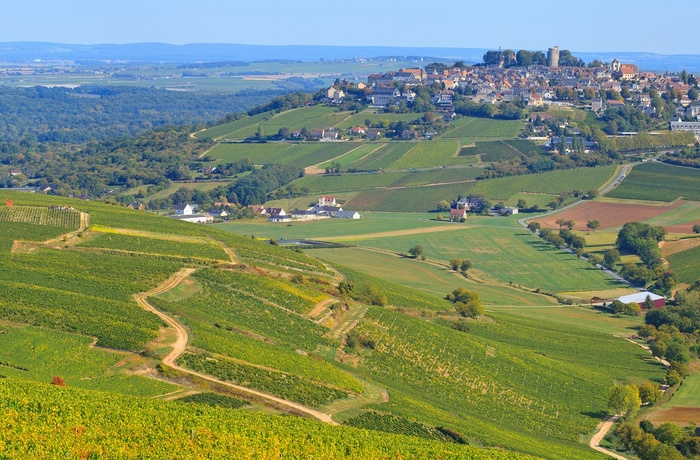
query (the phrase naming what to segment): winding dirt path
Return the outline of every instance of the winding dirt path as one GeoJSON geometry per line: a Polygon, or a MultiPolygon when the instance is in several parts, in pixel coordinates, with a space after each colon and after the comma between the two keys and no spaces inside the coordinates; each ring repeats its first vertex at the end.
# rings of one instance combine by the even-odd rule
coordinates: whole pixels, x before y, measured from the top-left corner
{"type": "Polygon", "coordinates": [[[173,288],[197,270],[193,268],[183,268],[175,273],[159,286],[147,292],[135,294],[134,298],[139,305],[146,310],[155,314],[175,330],[177,337],[172,349],[161,361],[166,365],[181,372],[234,389],[238,392],[271,402],[278,406],[290,409],[298,413],[304,414],[333,425],[339,425],[329,415],[293,402],[289,401],[252,389],[214,378],[214,377],[181,367],[176,362],[186,349],[188,341],[188,332],[181,324],[171,317],[157,309],[148,302],[147,298],[167,291],[173,288]]]}
{"type": "Polygon", "coordinates": [[[629,460],[628,458],[621,455],[615,453],[604,448],[599,445],[600,441],[605,437],[618,418],[619,417],[615,416],[605,420],[598,425],[599,429],[597,433],[592,437],[589,443],[590,447],[595,450],[618,460],[629,460]]]}

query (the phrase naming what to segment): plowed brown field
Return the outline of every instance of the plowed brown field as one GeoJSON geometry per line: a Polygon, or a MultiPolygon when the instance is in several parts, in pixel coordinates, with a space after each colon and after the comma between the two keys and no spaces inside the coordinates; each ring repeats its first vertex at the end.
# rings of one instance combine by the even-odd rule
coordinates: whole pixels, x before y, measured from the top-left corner
{"type": "Polygon", "coordinates": [[[586,230],[586,224],[588,220],[597,220],[601,223],[599,229],[603,229],[620,226],[628,222],[637,221],[643,221],[662,214],[681,205],[681,201],[667,206],[651,206],[636,204],[608,203],[607,202],[586,202],[559,213],[547,216],[541,219],[535,219],[545,228],[560,229],[555,222],[560,219],[567,220],[573,220],[576,224],[574,229],[579,230],[586,230]]]}

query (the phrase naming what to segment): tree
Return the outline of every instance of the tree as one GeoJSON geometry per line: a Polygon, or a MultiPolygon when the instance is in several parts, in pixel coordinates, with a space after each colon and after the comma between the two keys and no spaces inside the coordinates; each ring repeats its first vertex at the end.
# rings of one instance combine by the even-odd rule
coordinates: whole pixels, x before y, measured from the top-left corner
{"type": "Polygon", "coordinates": [[[456,271],[459,270],[462,261],[461,259],[453,258],[454,259],[450,259],[449,263],[452,270],[456,271]]]}
{"type": "Polygon", "coordinates": [[[664,444],[671,445],[671,446],[679,444],[684,437],[684,433],[682,429],[677,425],[673,423],[667,422],[661,424],[655,429],[653,434],[658,440],[664,444]]]}
{"type": "Polygon", "coordinates": [[[695,233],[700,234],[700,224],[696,224],[692,227],[692,231],[695,233]]]}
{"type": "Polygon", "coordinates": [[[649,348],[652,353],[652,355],[659,358],[663,358],[667,350],[667,346],[665,342],[661,340],[655,340],[649,344],[649,348]]]}
{"type": "Polygon", "coordinates": [[[638,389],[634,384],[630,384],[626,385],[616,385],[612,388],[607,407],[612,414],[617,415],[623,418],[627,417],[632,418],[636,415],[641,405],[641,401],[638,389]]]}
{"type": "Polygon", "coordinates": [[[668,361],[674,361],[681,364],[688,364],[690,361],[690,355],[688,347],[683,343],[676,341],[672,341],[668,344],[665,356],[668,361]]]}
{"type": "Polygon", "coordinates": [[[529,222],[527,226],[527,229],[531,231],[533,233],[541,229],[541,224],[538,222],[529,222]]]}
{"type": "Polygon", "coordinates": [[[436,208],[438,212],[445,212],[450,210],[450,204],[448,201],[444,200],[443,200],[438,203],[437,208],[436,208]]]}
{"type": "Polygon", "coordinates": [[[52,379],[51,384],[57,386],[65,386],[65,382],[63,378],[59,376],[54,376],[52,379]]]}
{"type": "Polygon", "coordinates": [[[566,222],[567,221],[561,218],[559,220],[558,218],[555,222],[559,227],[560,229],[560,231],[565,224],[566,222]]]}
{"type": "Polygon", "coordinates": [[[654,308],[654,304],[653,301],[649,295],[647,295],[644,301],[643,307],[648,310],[650,310],[654,308]]]}
{"type": "Polygon", "coordinates": [[[638,386],[640,398],[643,404],[652,404],[657,401],[661,394],[658,384],[648,382],[642,384],[638,386]]]}
{"type": "Polygon", "coordinates": [[[612,267],[620,260],[620,254],[618,250],[616,249],[610,249],[604,253],[604,261],[607,266],[612,267]]]}
{"type": "Polygon", "coordinates": [[[622,313],[625,307],[624,303],[617,299],[616,299],[611,303],[610,308],[612,312],[617,314],[622,313]]]}
{"type": "Polygon", "coordinates": [[[638,304],[634,302],[631,302],[624,305],[622,313],[625,315],[630,316],[638,316],[641,312],[641,308],[638,304]]]}
{"type": "Polygon", "coordinates": [[[259,124],[257,129],[256,138],[259,140],[261,140],[265,138],[265,135],[263,126],[259,124]]]}
{"type": "Polygon", "coordinates": [[[454,290],[446,296],[446,299],[454,303],[455,305],[455,310],[461,315],[465,317],[477,318],[482,315],[484,311],[479,295],[475,292],[462,288],[454,290]]]}
{"type": "Polygon", "coordinates": [[[603,260],[600,256],[596,254],[593,254],[589,256],[588,260],[592,265],[596,266],[600,264],[603,260]]]}
{"type": "Polygon", "coordinates": [[[466,275],[467,271],[472,267],[472,263],[469,259],[465,259],[461,261],[460,266],[460,272],[464,275],[466,275]]]}
{"type": "Polygon", "coordinates": [[[586,194],[588,198],[589,199],[593,199],[597,197],[598,195],[598,191],[595,189],[590,189],[586,194]]]}
{"type": "Polygon", "coordinates": [[[566,220],[564,224],[569,230],[573,230],[573,229],[575,225],[575,221],[571,220],[566,220]]]}
{"type": "Polygon", "coordinates": [[[411,248],[410,248],[408,252],[414,257],[412,258],[419,258],[419,257],[425,260],[424,250],[422,246],[421,245],[417,245],[411,248]]]}
{"type": "Polygon", "coordinates": [[[587,227],[590,231],[594,231],[600,226],[600,222],[597,220],[589,220],[586,225],[587,227]]]}

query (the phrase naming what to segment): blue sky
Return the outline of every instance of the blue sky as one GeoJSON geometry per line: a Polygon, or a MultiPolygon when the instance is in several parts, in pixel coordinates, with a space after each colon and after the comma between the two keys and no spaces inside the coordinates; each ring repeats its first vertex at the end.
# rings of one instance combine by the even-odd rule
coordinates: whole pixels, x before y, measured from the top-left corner
{"type": "Polygon", "coordinates": [[[158,42],[175,44],[196,43],[230,43],[284,45],[374,45],[419,47],[504,48],[543,50],[554,45],[574,51],[645,51],[666,54],[700,54],[695,23],[700,14],[700,2],[696,0],[679,0],[668,5],[657,1],[591,0],[576,2],[549,0],[508,0],[433,2],[425,0],[377,0],[366,2],[337,2],[313,0],[25,0],[3,4],[3,24],[0,28],[0,41],[43,41],[78,44],[158,42]]]}

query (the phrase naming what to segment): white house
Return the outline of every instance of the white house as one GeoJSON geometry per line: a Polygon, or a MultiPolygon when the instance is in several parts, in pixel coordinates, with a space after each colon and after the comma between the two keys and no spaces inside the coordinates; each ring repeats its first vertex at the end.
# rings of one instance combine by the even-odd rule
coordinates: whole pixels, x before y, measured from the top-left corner
{"type": "Polygon", "coordinates": [[[183,204],[179,205],[175,205],[174,208],[174,213],[177,215],[192,215],[193,213],[193,208],[191,205],[187,204],[183,204]]]}

